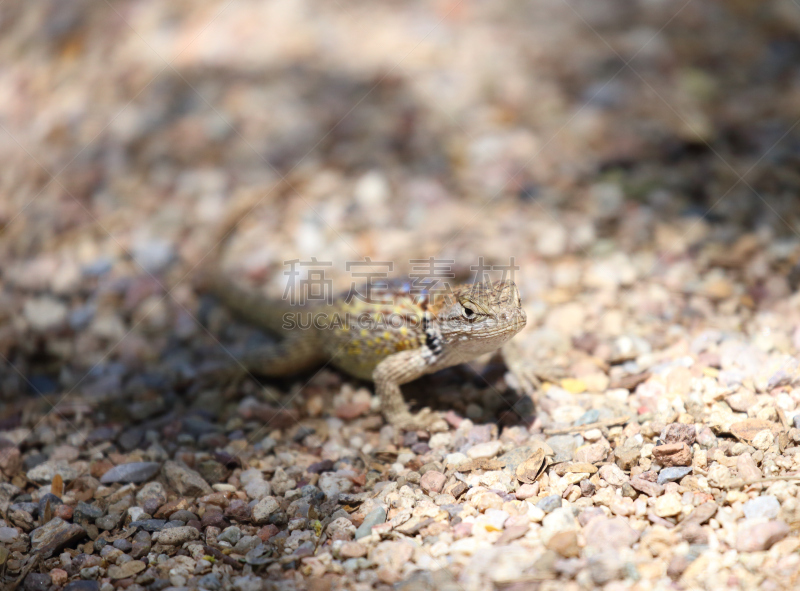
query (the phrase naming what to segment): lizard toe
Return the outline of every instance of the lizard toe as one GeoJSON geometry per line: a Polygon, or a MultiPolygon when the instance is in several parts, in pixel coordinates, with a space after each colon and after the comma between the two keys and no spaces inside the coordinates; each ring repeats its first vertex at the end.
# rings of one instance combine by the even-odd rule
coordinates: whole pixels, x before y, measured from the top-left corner
{"type": "Polygon", "coordinates": [[[429,408],[425,407],[417,413],[413,414],[408,412],[403,413],[392,418],[390,422],[395,427],[405,431],[413,431],[423,429],[427,429],[441,418],[438,413],[434,412],[429,408]]]}

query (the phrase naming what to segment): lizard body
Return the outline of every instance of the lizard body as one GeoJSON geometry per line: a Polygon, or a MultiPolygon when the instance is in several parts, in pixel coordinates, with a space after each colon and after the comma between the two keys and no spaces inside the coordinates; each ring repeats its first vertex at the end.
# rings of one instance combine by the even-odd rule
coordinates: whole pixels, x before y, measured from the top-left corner
{"type": "Polygon", "coordinates": [[[516,285],[512,281],[460,285],[448,293],[414,294],[408,289],[372,289],[369,300],[337,298],[331,305],[311,305],[301,309],[305,313],[298,319],[295,315],[299,310],[280,300],[275,301],[235,285],[222,274],[214,273],[205,282],[205,288],[239,316],[253,325],[284,336],[282,343],[252,350],[239,360],[248,371],[267,376],[285,376],[329,362],[336,367],[356,377],[373,381],[387,422],[406,428],[419,428],[425,421],[410,414],[402,397],[400,386],[427,374],[475,359],[483,354],[501,350],[508,366],[519,382],[526,385],[536,379],[527,373],[508,341],[526,325],[526,317],[516,285]]]}
{"type": "MultiPolygon", "coordinates": [[[[198,287],[210,293],[244,321],[283,337],[280,343],[248,351],[231,370],[275,377],[294,374],[328,362],[351,375],[374,382],[384,416],[391,424],[409,429],[421,428],[431,417],[427,408],[414,418],[403,400],[400,386],[427,374],[472,360],[484,354],[500,350],[519,387],[524,393],[532,396],[539,372],[525,362],[520,352],[509,340],[525,326],[527,319],[514,281],[460,285],[448,291],[418,292],[407,283],[390,283],[380,287],[372,285],[367,297],[339,297],[328,304],[315,301],[304,307],[291,306],[286,300],[272,300],[235,284],[220,271],[220,250],[225,238],[217,240],[210,261],[199,275],[198,287]]],[[[227,237],[242,217],[236,212],[224,226],[220,236],[227,237]]]]}

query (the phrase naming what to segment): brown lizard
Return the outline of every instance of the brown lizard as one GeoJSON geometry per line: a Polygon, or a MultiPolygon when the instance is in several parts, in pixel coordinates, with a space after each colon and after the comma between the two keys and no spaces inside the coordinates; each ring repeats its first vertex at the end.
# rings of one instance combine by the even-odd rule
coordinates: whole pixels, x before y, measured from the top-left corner
{"type": "Polygon", "coordinates": [[[417,294],[406,286],[372,287],[368,299],[339,297],[329,305],[318,302],[303,309],[302,321],[298,321],[297,309],[284,300],[271,300],[255,292],[236,285],[219,270],[216,261],[202,275],[201,287],[215,296],[235,314],[247,322],[284,337],[280,343],[250,351],[239,359],[238,370],[274,377],[290,375],[328,362],[351,375],[374,382],[384,416],[388,422],[401,428],[414,429],[423,427],[436,416],[426,408],[417,415],[410,414],[399,387],[428,373],[473,360],[484,354],[500,350],[508,367],[522,390],[529,395],[533,393],[537,372],[523,360],[517,349],[508,341],[527,324],[517,287],[513,281],[459,285],[448,292],[417,294]],[[308,319],[314,317],[317,325],[308,326],[308,319]]]}

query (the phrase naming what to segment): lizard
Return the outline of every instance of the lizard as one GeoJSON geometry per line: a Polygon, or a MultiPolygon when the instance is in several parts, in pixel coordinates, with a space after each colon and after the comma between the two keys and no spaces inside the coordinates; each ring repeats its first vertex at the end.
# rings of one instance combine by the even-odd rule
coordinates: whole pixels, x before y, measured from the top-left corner
{"type": "Polygon", "coordinates": [[[246,352],[230,370],[275,377],[291,375],[328,363],[355,377],[374,382],[382,413],[387,422],[402,429],[411,430],[424,427],[436,418],[427,407],[415,416],[411,414],[402,396],[401,386],[425,375],[475,359],[483,354],[500,351],[508,368],[525,394],[532,395],[538,380],[536,370],[525,362],[518,348],[509,340],[526,326],[526,316],[516,284],[510,280],[459,285],[447,291],[416,291],[406,282],[371,287],[368,298],[340,296],[330,303],[312,301],[307,308],[317,323],[298,321],[297,308],[285,300],[272,300],[257,292],[234,284],[220,269],[219,256],[215,254],[199,275],[198,288],[212,295],[243,321],[283,337],[278,344],[261,347],[246,352]]]}

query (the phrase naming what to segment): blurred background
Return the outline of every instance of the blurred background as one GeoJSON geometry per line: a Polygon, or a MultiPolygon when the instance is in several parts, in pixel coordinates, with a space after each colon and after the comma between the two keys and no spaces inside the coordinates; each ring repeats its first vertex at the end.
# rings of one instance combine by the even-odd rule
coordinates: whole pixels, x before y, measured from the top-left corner
{"type": "Polygon", "coordinates": [[[800,523],[794,471],[800,466],[800,294],[800,0],[0,0],[0,521],[0,588],[51,589],[129,588],[290,589],[372,588],[402,589],[589,589],[626,577],[631,585],[691,588],[791,588],[798,569],[796,535],[776,544],[800,523]],[[217,243],[222,221],[244,203],[252,207],[224,246],[224,269],[234,278],[277,298],[285,292],[289,260],[331,262],[325,272],[337,289],[349,289],[348,261],[388,261],[400,277],[419,259],[449,260],[460,278],[475,264],[515,265],[529,325],[516,339],[529,362],[558,372],[531,400],[518,395],[500,364],[466,366],[404,386],[405,400],[444,412],[447,432],[400,432],[383,423],[374,389],[328,367],[307,376],[206,386],[195,376],[270,338],[243,324],[192,286],[200,266],[217,243]],[[349,542],[350,559],[323,539],[345,539],[388,518],[372,497],[379,491],[394,518],[419,499],[413,520],[368,551],[386,570],[365,561],[366,546],[349,542]],[[490,458],[513,471],[546,438],[559,464],[576,458],[583,481],[561,470],[522,488],[490,458]],[[432,503],[415,484],[452,468],[468,455],[495,466],[468,479],[492,489],[469,497],[465,477],[432,503]],[[189,539],[211,544],[165,555],[148,532],[177,524],[189,539]],[[654,459],[656,443],[683,440],[680,460],[654,459]],[[520,518],[517,498],[538,502],[536,524],[520,518]],[[596,562],[573,515],[580,503],[586,539],[608,552],[596,562]],[[541,545],[549,522],[561,535],[556,552],[541,545]],[[639,497],[621,469],[649,477],[639,497]],[[288,585],[262,586],[252,572],[288,585]],[[590,521],[606,511],[625,518],[590,521]],[[736,526],[744,515],[762,524],[736,526]]]}
{"type": "MultiPolygon", "coordinates": [[[[748,315],[791,294],[798,251],[797,165],[800,154],[800,7],[792,0],[534,0],[409,2],[204,0],[191,2],[44,0],[0,5],[0,209],[2,397],[10,403],[21,393],[36,393],[113,391],[137,375],[132,391],[146,390],[140,370],[169,360],[192,365],[184,346],[198,337],[212,343],[197,319],[207,320],[191,287],[192,270],[212,248],[218,223],[238,200],[256,198],[258,205],[239,226],[225,257],[231,272],[279,296],[285,286],[284,261],[295,258],[330,261],[337,287],[350,285],[344,262],[366,258],[394,261],[396,274],[406,272],[410,258],[452,258],[461,270],[478,261],[505,265],[513,255],[539,351],[567,350],[588,333],[595,335],[581,345],[596,353],[603,340],[629,331],[648,339],[664,327],[631,326],[624,310],[610,310],[620,289],[630,289],[636,308],[664,321],[688,324],[718,308],[726,326],[741,327],[748,315]]],[[[12,403],[3,416],[19,417],[12,403]]]]}

